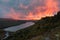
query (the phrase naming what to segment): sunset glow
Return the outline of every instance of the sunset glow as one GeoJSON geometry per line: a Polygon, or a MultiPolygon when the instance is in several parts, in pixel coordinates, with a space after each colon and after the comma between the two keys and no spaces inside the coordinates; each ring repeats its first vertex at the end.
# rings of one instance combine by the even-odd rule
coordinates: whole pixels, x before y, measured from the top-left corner
{"type": "MultiPolygon", "coordinates": [[[[16,20],[40,20],[42,17],[46,17],[46,16],[53,16],[56,12],[59,11],[59,9],[60,7],[58,5],[60,4],[58,2],[57,0],[30,0],[30,1],[24,0],[24,2],[22,1],[22,3],[18,3],[17,9],[16,7],[11,7],[9,12],[3,16],[7,17],[8,18],[16,19],[16,20]],[[23,3],[25,2],[26,4],[23,3]],[[27,3],[27,2],[29,2],[27,3]],[[29,3],[29,4],[28,4],[29,3]]],[[[16,0],[17,3],[18,1],[16,0]]],[[[17,5],[17,4],[16,4],[17,5]]]]}

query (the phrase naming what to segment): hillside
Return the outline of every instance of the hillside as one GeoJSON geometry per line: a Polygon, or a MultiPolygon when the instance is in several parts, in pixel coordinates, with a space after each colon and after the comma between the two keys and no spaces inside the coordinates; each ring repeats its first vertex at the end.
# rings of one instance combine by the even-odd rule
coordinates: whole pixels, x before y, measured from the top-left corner
{"type": "MultiPolygon", "coordinates": [[[[35,25],[29,27],[18,31],[15,33],[13,33],[15,34],[11,36],[7,39],[5,40],[48,40],[46,39],[51,40],[57,40],[57,36],[54,34],[58,34],[59,38],[60,38],[60,30],[59,32],[60,28],[60,12],[58,12],[57,15],[51,17],[47,17],[43,18],[37,22],[36,21],[35,25]]],[[[59,39],[59,40],[60,40],[60,39],[59,39]]]]}
{"type": "MultiPolygon", "coordinates": [[[[19,25],[26,22],[32,21],[34,20],[17,20],[6,18],[0,18],[0,29],[1,29],[13,26],[19,25]]],[[[35,23],[35,20],[34,21],[35,23]]]]}

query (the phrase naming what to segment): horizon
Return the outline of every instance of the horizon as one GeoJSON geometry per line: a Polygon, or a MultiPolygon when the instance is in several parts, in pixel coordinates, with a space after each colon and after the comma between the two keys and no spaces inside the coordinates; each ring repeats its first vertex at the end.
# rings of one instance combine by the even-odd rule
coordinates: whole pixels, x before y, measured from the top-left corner
{"type": "MultiPolygon", "coordinates": [[[[25,19],[19,19],[7,18],[0,18],[1,19],[11,20],[9,19],[14,20],[25,20],[29,21],[29,20],[25,19]]],[[[43,17],[40,19],[38,19],[40,20],[47,17],[53,17],[59,14],[60,12],[59,10],[57,13],[52,16],[47,16],[43,17]]],[[[31,19],[30,21],[39,21],[37,20],[35,20],[31,19]]]]}

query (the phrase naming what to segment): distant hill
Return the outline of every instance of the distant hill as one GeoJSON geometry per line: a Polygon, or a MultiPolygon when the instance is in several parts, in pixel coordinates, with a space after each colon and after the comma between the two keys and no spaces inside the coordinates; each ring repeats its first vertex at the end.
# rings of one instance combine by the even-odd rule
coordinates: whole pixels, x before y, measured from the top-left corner
{"type": "Polygon", "coordinates": [[[1,29],[13,26],[19,25],[23,23],[32,21],[35,22],[35,20],[17,20],[6,18],[0,18],[0,29],[1,29]]]}
{"type": "MultiPolygon", "coordinates": [[[[58,12],[57,15],[51,17],[47,17],[43,18],[37,22],[36,21],[35,25],[29,27],[18,31],[12,36],[5,40],[45,40],[45,38],[49,36],[50,38],[50,40],[56,40],[56,36],[54,36],[56,32],[57,29],[56,28],[60,28],[60,12],[58,12]],[[56,29],[55,32],[55,33],[52,31],[55,29],[56,29]],[[50,33],[54,33],[53,35],[50,33]],[[52,35],[52,36],[51,37],[51,35],[52,35]]],[[[60,31],[58,32],[59,34],[60,36],[60,31]]],[[[60,30],[60,29],[59,29],[59,30],[60,30]]]]}

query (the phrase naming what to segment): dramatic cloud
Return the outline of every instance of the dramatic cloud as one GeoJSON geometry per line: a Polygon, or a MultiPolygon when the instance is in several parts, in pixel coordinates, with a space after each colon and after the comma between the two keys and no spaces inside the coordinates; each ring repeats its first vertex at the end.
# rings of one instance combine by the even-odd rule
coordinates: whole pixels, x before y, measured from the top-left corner
{"type": "Polygon", "coordinates": [[[60,2],[59,4],[60,0],[0,0],[0,10],[1,12],[0,13],[1,17],[8,18],[10,18],[20,20],[38,20],[42,18],[43,17],[49,16],[53,16],[56,12],[60,10],[59,7],[60,9],[60,2]]]}

